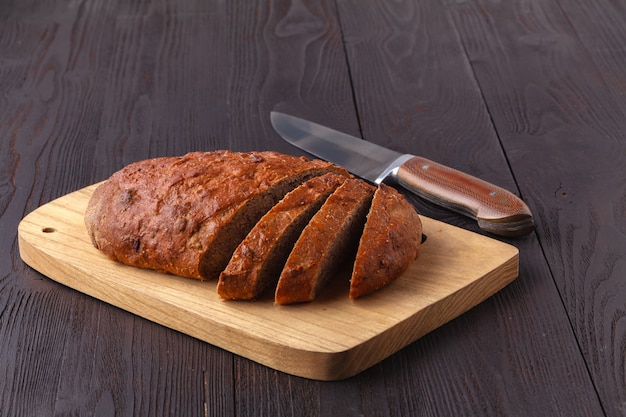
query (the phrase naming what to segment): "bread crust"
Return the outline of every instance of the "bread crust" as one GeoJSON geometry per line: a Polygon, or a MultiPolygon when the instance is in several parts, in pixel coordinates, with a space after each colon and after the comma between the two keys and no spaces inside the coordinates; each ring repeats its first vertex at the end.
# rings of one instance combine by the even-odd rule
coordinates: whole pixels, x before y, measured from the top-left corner
{"type": "Polygon", "coordinates": [[[326,162],[272,152],[248,152],[217,151],[213,152],[194,152],[178,157],[163,157],[136,162],[115,173],[94,191],[85,214],[85,224],[94,245],[112,259],[130,265],[158,270],[182,276],[201,279],[216,278],[228,261],[233,251],[260,217],[290,190],[309,178],[329,172],[337,172],[348,175],[346,171],[326,162]]]}
{"type": "Polygon", "coordinates": [[[282,268],[295,242],[302,230],[332,192],[349,178],[348,177],[331,173],[309,180],[289,193],[265,215],[258,222],[235,251],[226,268],[220,275],[217,291],[220,296],[225,299],[247,300],[258,298],[267,287],[275,285],[282,268]]]}
{"type": "Polygon", "coordinates": [[[350,283],[349,297],[353,299],[372,293],[398,278],[418,256],[422,235],[422,226],[421,221],[413,206],[394,188],[381,184],[375,194],[372,203],[361,238],[354,265],[350,283]]]}
{"type": "Polygon", "coordinates": [[[345,182],[329,197],[319,211],[311,220],[296,243],[287,261],[279,279],[275,294],[275,303],[280,304],[288,304],[312,301],[326,284],[342,261],[349,260],[355,253],[349,250],[353,242],[357,242],[365,220],[375,188],[361,180],[353,179],[345,182]]]}

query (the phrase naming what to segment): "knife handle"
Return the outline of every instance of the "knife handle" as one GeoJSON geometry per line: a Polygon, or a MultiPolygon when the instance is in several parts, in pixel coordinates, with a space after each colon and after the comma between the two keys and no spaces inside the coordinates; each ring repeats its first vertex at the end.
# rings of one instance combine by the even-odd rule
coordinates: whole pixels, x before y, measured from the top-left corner
{"type": "Polygon", "coordinates": [[[477,220],[479,227],[484,230],[501,236],[520,236],[531,232],[534,228],[534,223],[532,215],[526,204],[518,197],[511,192],[470,175],[421,157],[414,156],[398,167],[395,176],[399,184],[423,198],[477,220]]]}

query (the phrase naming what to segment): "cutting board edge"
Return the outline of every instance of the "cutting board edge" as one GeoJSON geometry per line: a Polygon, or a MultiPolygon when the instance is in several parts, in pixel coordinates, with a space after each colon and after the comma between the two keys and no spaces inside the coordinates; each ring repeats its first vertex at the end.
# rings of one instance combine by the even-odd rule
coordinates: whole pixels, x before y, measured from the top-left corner
{"type": "MultiPolygon", "coordinates": [[[[290,374],[316,380],[332,380],[343,379],[356,374],[363,369],[345,369],[346,357],[354,357],[353,353],[361,345],[367,345],[371,339],[346,349],[331,351],[305,349],[279,344],[268,346],[272,341],[240,328],[227,326],[219,321],[213,321],[210,326],[194,327],[197,318],[180,308],[171,305],[167,321],[148,306],[162,301],[149,295],[139,302],[133,302],[129,300],[137,300],[136,293],[130,288],[120,284],[115,297],[105,290],[98,290],[96,286],[86,284],[94,277],[86,274],[79,268],[66,264],[64,271],[56,272],[56,263],[55,258],[31,245],[22,235],[18,235],[18,243],[22,260],[32,268],[54,281],[71,289],[148,320],[274,369],[290,374]],[[242,340],[242,343],[232,343],[236,340],[242,340]],[[336,373],[341,367],[342,373],[336,373]]],[[[384,358],[371,360],[374,363],[384,358]]]]}
{"type": "MultiPolygon", "coordinates": [[[[160,300],[152,297],[137,303],[120,303],[117,297],[113,297],[105,291],[97,291],[96,287],[85,284],[94,278],[73,265],[64,264],[70,271],[49,274],[50,270],[42,266],[42,263],[57,264],[53,256],[38,249],[27,241],[20,232],[18,239],[20,253],[25,263],[58,283],[149,320],[216,346],[274,369],[290,374],[316,380],[342,380],[358,374],[385,359],[424,336],[466,312],[515,280],[518,276],[518,253],[479,280],[472,282],[471,286],[481,287],[485,283],[490,283],[492,276],[497,275],[501,277],[497,284],[482,292],[485,297],[464,303],[465,295],[459,297],[460,292],[455,293],[414,314],[396,325],[358,344],[345,349],[333,351],[311,350],[277,344],[271,349],[267,348],[268,340],[241,329],[229,327],[218,321],[211,323],[220,328],[201,331],[193,326],[194,318],[189,316],[188,312],[174,306],[178,313],[185,316],[184,320],[177,319],[166,323],[147,306],[160,300]],[[232,345],[232,341],[240,335],[246,343],[232,345]],[[433,321],[424,324],[424,317],[438,317],[433,321]],[[231,343],[225,342],[223,331],[227,332],[231,343]],[[263,352],[273,352],[264,356],[263,352]],[[503,270],[512,272],[502,274],[503,270]],[[74,279],[63,279],[70,276],[74,279]]],[[[137,299],[132,289],[121,285],[123,295],[128,298],[137,299]]]]}
{"type": "Polygon", "coordinates": [[[355,375],[386,359],[407,346],[472,309],[512,283],[519,277],[519,254],[517,250],[511,257],[479,280],[474,281],[462,290],[455,292],[423,309],[369,340],[344,352],[338,359],[343,363],[357,363],[350,368],[335,370],[332,376],[332,380],[344,379],[355,375]],[[467,295],[467,291],[479,292],[484,295],[469,301],[467,295]],[[372,350],[377,351],[378,358],[368,353],[372,350]],[[381,342],[391,340],[397,341],[391,344],[381,342]],[[423,319],[436,317],[436,320],[427,321],[423,319]],[[493,281],[494,276],[500,278],[493,281]]]}

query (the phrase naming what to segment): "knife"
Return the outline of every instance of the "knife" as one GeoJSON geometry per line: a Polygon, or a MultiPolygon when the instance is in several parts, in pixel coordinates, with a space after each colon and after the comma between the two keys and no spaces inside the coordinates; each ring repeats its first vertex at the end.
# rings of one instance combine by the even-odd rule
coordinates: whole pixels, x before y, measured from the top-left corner
{"type": "Polygon", "coordinates": [[[533,217],[528,207],[519,197],[504,189],[480,179],[425,158],[409,154],[403,154],[306,120],[272,110],[270,115],[271,123],[278,134],[289,143],[318,157],[343,167],[353,174],[376,184],[386,181],[398,184],[419,196],[436,204],[475,219],[482,230],[501,236],[520,236],[530,233],[534,228],[533,217]]]}

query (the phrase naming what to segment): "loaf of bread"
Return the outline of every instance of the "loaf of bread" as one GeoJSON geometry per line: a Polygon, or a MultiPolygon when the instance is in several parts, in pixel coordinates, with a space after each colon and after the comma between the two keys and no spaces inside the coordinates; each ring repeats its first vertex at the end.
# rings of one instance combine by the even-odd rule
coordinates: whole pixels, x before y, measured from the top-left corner
{"type": "Polygon", "coordinates": [[[217,151],[190,153],[181,157],[165,157],[136,162],[115,173],[95,190],[86,210],[85,223],[93,244],[114,260],[137,267],[154,269],[182,276],[201,279],[216,279],[226,266],[234,250],[263,215],[287,193],[308,179],[330,172],[349,175],[345,170],[326,162],[295,157],[274,152],[246,152],[217,151]]]}
{"type": "Polygon", "coordinates": [[[395,280],[417,256],[421,240],[421,222],[413,207],[395,190],[386,186],[375,187],[353,177],[344,169],[327,162],[271,152],[246,152],[217,151],[213,152],[194,152],[178,157],[163,157],[136,162],[118,171],[96,188],[85,211],[85,225],[94,246],[112,259],[129,265],[202,280],[219,278],[217,292],[223,299],[255,299],[274,286],[276,304],[290,304],[314,299],[328,281],[334,277],[339,264],[353,265],[349,296],[357,299],[395,280]]]}

